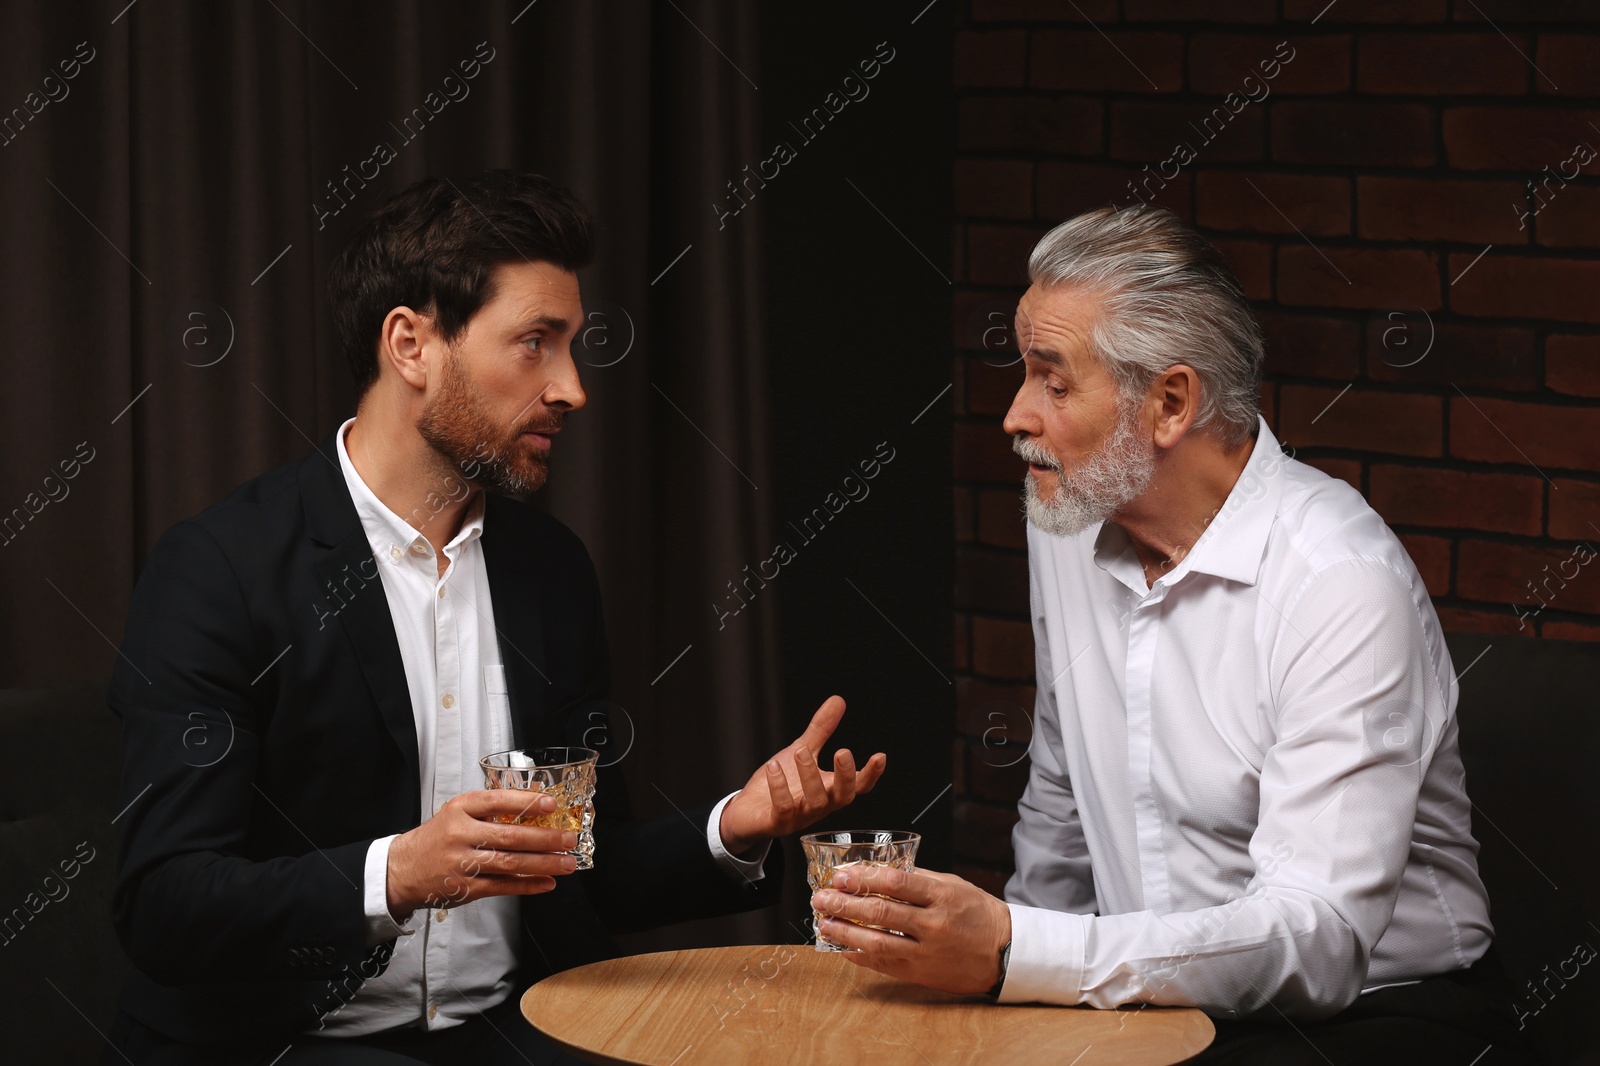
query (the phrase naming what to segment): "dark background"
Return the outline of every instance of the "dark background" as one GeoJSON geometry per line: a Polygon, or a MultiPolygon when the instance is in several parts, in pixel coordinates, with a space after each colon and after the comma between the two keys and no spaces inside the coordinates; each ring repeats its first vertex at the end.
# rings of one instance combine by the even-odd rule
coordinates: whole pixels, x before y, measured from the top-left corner
{"type": "MultiPolygon", "coordinates": [[[[353,391],[326,312],[326,266],[367,213],[414,179],[506,166],[542,171],[572,186],[599,218],[599,256],[581,278],[589,316],[581,360],[590,405],[571,419],[541,502],[584,537],[601,574],[615,668],[614,749],[642,813],[666,813],[734,790],[834,692],[851,704],[837,742],[891,757],[882,791],[835,821],[920,829],[929,864],[949,866],[952,723],[949,450],[951,21],[918,5],[668,3],[119,3],[5,5],[0,14],[0,118],[21,107],[0,148],[0,319],[11,323],[0,419],[8,428],[0,519],[20,508],[0,547],[0,685],[94,684],[109,673],[134,581],[159,533],[259,473],[300,456],[353,412],[353,391]],[[861,99],[833,114],[809,144],[790,131],[883,44],[894,50],[861,99]],[[798,554],[741,614],[717,624],[728,586],[783,540],[798,554]],[[737,217],[718,218],[728,183],[768,156],[782,138],[798,155],[737,217]],[[889,448],[895,458],[808,545],[788,531],[889,448]],[[415,135],[396,127],[487,41],[494,58],[415,135]],[[330,191],[381,142],[396,156],[343,207],[330,191]],[[65,96],[32,114],[27,102],[75,51],[84,56],[65,96]],[[40,506],[41,486],[78,450],[66,497],[40,506]]],[[[98,856],[70,899],[42,913],[4,957],[16,1014],[89,1039],[84,1016],[104,1025],[118,965],[83,974],[50,953],[69,929],[90,945],[109,934],[94,908],[114,869],[115,828],[87,794],[69,846],[87,834],[98,856]]],[[[794,847],[785,910],[629,939],[635,949],[724,941],[800,941],[805,868],[794,847]]],[[[5,811],[6,888],[22,899],[53,852],[35,803],[19,799],[5,811]]],[[[45,747],[26,758],[67,761],[86,738],[44,728],[45,747]]],[[[28,777],[4,769],[19,796],[28,777]]]]}
{"type": "MultiPolygon", "coordinates": [[[[1559,782],[1592,760],[1594,666],[1575,649],[1518,647],[1523,642],[1600,640],[1600,154],[1573,161],[1575,148],[1600,149],[1600,5],[1591,0],[970,0],[956,11],[956,872],[999,893],[1013,867],[1009,833],[1027,774],[1035,691],[1024,530],[1017,517],[1015,459],[999,425],[1017,385],[1003,325],[1023,286],[1029,248],[1050,226],[1096,205],[1135,203],[1129,183],[1157,170],[1180,142],[1196,147],[1154,202],[1174,209],[1230,259],[1267,338],[1262,410],[1294,455],[1352,483],[1397,532],[1427,584],[1446,632],[1483,636],[1455,665],[1463,706],[1508,724],[1491,731],[1463,716],[1463,749],[1493,916],[1523,1010],[1558,987],[1547,975],[1581,943],[1598,944],[1595,824],[1559,782]],[[1285,43],[1295,52],[1210,143],[1198,127],[1285,43]]],[[[1594,1062],[1600,982],[1572,981],[1535,1023],[1570,1053],[1580,1043],[1594,1062]]]]}
{"type": "MultiPolygon", "coordinates": [[[[1033,677],[1017,464],[998,425],[1018,379],[1003,340],[1030,246],[1049,226],[1097,204],[1133,202],[1127,183],[1157,165],[1283,41],[1296,56],[1156,197],[1214,240],[1234,264],[1269,338],[1263,413],[1295,454],[1356,485],[1405,541],[1450,631],[1573,641],[1600,637],[1600,578],[1546,579],[1579,546],[1600,543],[1600,220],[1600,161],[1550,181],[1578,144],[1600,147],[1600,5],[1516,0],[910,0],[876,4],[506,0],[483,4],[115,1],[71,5],[0,3],[0,123],[84,40],[96,53],[56,101],[0,137],[0,316],[6,337],[0,518],[25,512],[0,538],[0,685],[91,684],[108,673],[134,581],[156,535],[248,478],[300,455],[350,413],[354,398],[325,313],[325,266],[362,217],[413,179],[515,165],[566,180],[601,221],[599,261],[585,273],[587,407],[564,433],[543,502],[584,537],[600,567],[616,666],[617,738],[638,805],[653,813],[731,790],[831,692],[851,702],[840,742],[891,756],[884,788],[837,821],[916,827],[926,835],[923,859],[1000,892],[1011,863],[1009,831],[1026,773],[1033,677]],[[485,39],[497,58],[321,230],[311,206],[413,107],[485,39]],[[862,101],[850,103],[808,144],[791,129],[882,42],[896,49],[862,101]],[[808,545],[789,532],[882,443],[897,457],[808,545]],[[713,605],[782,539],[799,556],[722,630],[713,605]],[[733,218],[727,190],[781,140],[797,155],[733,218]],[[46,476],[84,442],[94,451],[61,500],[28,514],[46,476]]],[[[635,938],[632,947],[795,938],[804,898],[795,860],[784,913],[635,938]]],[[[7,963],[16,1007],[71,1033],[80,1015],[7,963]]],[[[7,810],[4,833],[20,855],[50,852],[44,828],[7,810]]],[[[90,936],[86,890],[38,920],[90,936]]],[[[44,729],[32,759],[67,759],[79,738],[44,729]]],[[[80,820],[109,860],[115,832],[97,810],[80,820]]]]}
{"type": "Polygon", "coordinates": [[[1578,167],[1575,148],[1600,149],[1600,4],[1519,0],[970,0],[957,14],[956,619],[960,733],[955,841],[963,873],[999,891],[1011,867],[1010,830],[1028,761],[1014,746],[1027,740],[1034,693],[1026,561],[1014,487],[1022,468],[998,427],[1016,386],[1007,350],[985,351],[987,316],[1014,307],[1031,245],[1053,224],[1099,204],[1134,204],[1130,184],[1192,142],[1197,153],[1164,188],[1151,182],[1157,204],[1173,208],[1222,249],[1238,273],[1266,335],[1262,414],[1292,454],[1354,484],[1397,532],[1431,591],[1446,631],[1587,641],[1600,639],[1600,580],[1573,552],[1600,549],[1600,154],[1578,167]],[[1247,105],[1207,144],[1198,128],[1230,91],[1262,96],[1261,65],[1285,43],[1295,56],[1267,81],[1265,98],[1247,105]]]}
{"type": "MultiPolygon", "coordinates": [[[[833,525],[806,547],[780,529],[801,555],[779,578],[786,709],[808,711],[832,690],[843,694],[862,718],[850,723],[856,753],[884,750],[892,761],[883,789],[834,822],[915,828],[924,834],[922,861],[948,869],[954,692],[948,617],[953,568],[949,539],[950,376],[940,357],[950,305],[949,161],[952,150],[949,27],[937,10],[908,25],[927,0],[912,4],[820,8],[813,4],[762,5],[764,131],[769,141],[797,140],[789,129],[883,40],[896,50],[861,103],[853,103],[771,184],[764,246],[779,522],[799,522],[885,441],[894,451],[862,502],[847,505],[833,525]]],[[[802,716],[791,714],[789,732],[802,726],[802,716]]]]}

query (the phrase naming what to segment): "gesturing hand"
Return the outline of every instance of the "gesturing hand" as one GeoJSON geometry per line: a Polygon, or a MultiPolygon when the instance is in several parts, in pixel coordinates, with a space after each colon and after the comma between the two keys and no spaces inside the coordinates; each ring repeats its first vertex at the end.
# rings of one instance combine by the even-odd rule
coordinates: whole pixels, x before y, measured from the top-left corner
{"type": "Polygon", "coordinates": [[[453,907],[485,896],[535,894],[554,890],[554,877],[574,870],[575,858],[558,853],[576,847],[576,832],[505,823],[493,819],[548,814],[556,809],[554,797],[517,789],[497,789],[466,792],[447,801],[431,819],[393,840],[388,854],[387,893],[390,913],[399,921],[419,907],[453,907]]]}
{"type": "Polygon", "coordinates": [[[831,887],[818,890],[811,899],[815,909],[831,917],[822,919],[818,932],[832,941],[856,950],[845,955],[851,962],[909,981],[955,994],[981,994],[991,989],[999,977],[999,952],[1011,939],[1010,910],[1004,902],[955,875],[920,870],[908,871],[883,867],[835,871],[831,887]],[[903,937],[855,924],[861,922],[901,932],[903,937]]]}
{"type": "Polygon", "coordinates": [[[851,803],[856,796],[870,791],[884,772],[887,755],[877,752],[859,770],[849,749],[835,751],[832,772],[820,771],[817,758],[845,712],[845,701],[833,695],[820,706],[804,733],[755,772],[744,787],[723,809],[719,827],[724,845],[733,855],[745,852],[764,841],[796,832],[851,803]]]}

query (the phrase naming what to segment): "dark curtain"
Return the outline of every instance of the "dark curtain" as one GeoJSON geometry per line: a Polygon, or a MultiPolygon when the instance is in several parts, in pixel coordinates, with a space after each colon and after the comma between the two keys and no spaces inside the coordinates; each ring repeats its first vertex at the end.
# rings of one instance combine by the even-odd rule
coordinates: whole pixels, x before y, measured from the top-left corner
{"type": "MultiPolygon", "coordinates": [[[[591,402],[563,433],[542,502],[586,540],[602,576],[617,683],[611,758],[623,758],[638,807],[667,812],[733,789],[778,745],[774,624],[769,603],[722,633],[710,608],[731,573],[769,549],[766,385],[761,372],[759,226],[719,229],[712,203],[757,151],[756,30],[752,8],[707,0],[447,3],[111,2],[80,5],[6,5],[0,42],[0,279],[6,338],[4,530],[3,686],[48,685],[109,674],[135,578],[156,536],[256,474],[302,455],[353,411],[354,394],[326,314],[326,267],[342,243],[382,200],[419,177],[503,166],[538,170],[570,185],[593,209],[602,227],[598,262],[582,277],[588,312],[583,371],[591,402]]],[[[737,935],[771,940],[759,917],[737,935]]]]}

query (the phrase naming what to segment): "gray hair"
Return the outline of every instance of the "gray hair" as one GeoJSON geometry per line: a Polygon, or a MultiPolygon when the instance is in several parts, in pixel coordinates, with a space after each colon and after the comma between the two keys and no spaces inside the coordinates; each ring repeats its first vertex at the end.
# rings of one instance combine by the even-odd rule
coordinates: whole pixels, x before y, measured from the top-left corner
{"type": "Polygon", "coordinates": [[[1028,262],[1030,280],[1035,286],[1073,286],[1101,296],[1103,312],[1090,332],[1091,347],[1117,381],[1125,402],[1138,398],[1160,373],[1179,362],[1194,369],[1201,383],[1196,428],[1211,426],[1226,445],[1239,444],[1257,427],[1263,346],[1262,334],[1235,275],[1220,253],[1169,209],[1140,205],[1119,209],[1104,207],[1078,216],[1055,227],[1035,245],[1028,262]]]}

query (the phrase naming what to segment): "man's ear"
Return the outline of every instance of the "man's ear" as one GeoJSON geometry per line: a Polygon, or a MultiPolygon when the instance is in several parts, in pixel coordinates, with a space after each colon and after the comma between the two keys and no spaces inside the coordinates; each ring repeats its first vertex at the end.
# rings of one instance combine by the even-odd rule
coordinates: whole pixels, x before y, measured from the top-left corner
{"type": "Polygon", "coordinates": [[[1151,384],[1150,399],[1158,406],[1152,442],[1158,447],[1169,449],[1175,446],[1192,427],[1197,414],[1200,397],[1200,385],[1196,371],[1184,364],[1175,364],[1157,377],[1151,384]]]}
{"type": "Polygon", "coordinates": [[[419,390],[426,388],[430,366],[428,343],[434,336],[432,319],[406,306],[402,305],[394,308],[385,316],[378,339],[378,360],[380,371],[386,365],[395,371],[405,383],[419,390]]]}

